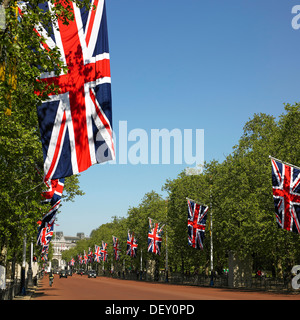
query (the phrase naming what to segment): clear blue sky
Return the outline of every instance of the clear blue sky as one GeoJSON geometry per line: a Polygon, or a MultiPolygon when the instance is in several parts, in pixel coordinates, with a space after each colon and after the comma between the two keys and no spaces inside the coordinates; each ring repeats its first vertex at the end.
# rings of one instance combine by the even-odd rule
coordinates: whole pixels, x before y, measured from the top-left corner
{"type": "MultiPolygon", "coordinates": [[[[214,159],[221,161],[230,153],[242,134],[244,124],[256,113],[265,113],[277,116],[284,112],[283,103],[292,103],[300,101],[300,30],[292,29],[292,7],[300,2],[292,0],[184,0],[106,0],[112,79],[113,123],[114,130],[118,136],[119,121],[127,121],[128,131],[137,128],[141,128],[150,134],[150,129],[204,129],[205,161],[214,159]]],[[[186,166],[172,164],[146,165],[118,164],[112,165],[94,165],[80,176],[80,185],[86,196],[76,198],[74,203],[64,203],[58,216],[56,231],[63,231],[65,235],[74,235],[78,232],[83,232],[87,235],[102,224],[110,222],[112,216],[126,216],[129,207],[138,205],[145,194],[152,190],[162,194],[161,189],[167,179],[174,179],[186,166]]],[[[133,144],[128,142],[128,149],[133,144]]]]}

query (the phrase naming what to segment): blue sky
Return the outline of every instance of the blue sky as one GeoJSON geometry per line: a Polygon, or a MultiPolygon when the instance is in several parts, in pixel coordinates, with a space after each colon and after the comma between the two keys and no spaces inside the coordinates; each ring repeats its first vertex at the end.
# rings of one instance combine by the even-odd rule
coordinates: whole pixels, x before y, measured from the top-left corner
{"type": "MultiPolygon", "coordinates": [[[[118,138],[119,121],[127,121],[128,131],[139,127],[150,134],[151,129],[193,129],[204,129],[204,161],[215,159],[221,162],[230,153],[242,134],[245,123],[256,113],[265,113],[277,116],[284,112],[284,103],[299,102],[300,75],[300,30],[293,29],[291,23],[293,17],[292,10],[300,1],[287,0],[184,0],[106,0],[112,79],[113,128],[118,138]]],[[[102,224],[110,222],[112,216],[126,216],[129,207],[138,205],[145,194],[152,190],[162,194],[161,189],[167,179],[174,179],[187,165],[164,164],[152,165],[134,165],[115,164],[95,165],[80,175],[80,185],[86,196],[76,198],[74,203],[64,203],[58,216],[56,231],[63,231],[65,235],[74,235],[78,232],[83,232],[87,235],[102,224]]],[[[133,144],[128,142],[128,148],[133,144]]]]}

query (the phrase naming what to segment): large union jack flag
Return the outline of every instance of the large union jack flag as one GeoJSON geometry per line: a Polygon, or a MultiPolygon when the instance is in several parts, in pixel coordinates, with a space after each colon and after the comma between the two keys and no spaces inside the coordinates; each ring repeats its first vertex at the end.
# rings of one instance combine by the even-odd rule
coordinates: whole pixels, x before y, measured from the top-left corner
{"type": "Polygon", "coordinates": [[[205,230],[207,217],[208,207],[206,206],[201,205],[197,203],[192,200],[188,199],[188,244],[194,248],[203,250],[203,245],[205,234],[205,230]]]}
{"type": "Polygon", "coordinates": [[[161,253],[161,246],[163,230],[164,225],[160,225],[159,223],[154,223],[153,224],[152,219],[149,218],[149,223],[148,242],[148,252],[151,252],[160,255],[161,253]]]}
{"type": "Polygon", "coordinates": [[[300,233],[300,169],[283,163],[276,159],[271,158],[272,166],[272,176],[273,196],[275,208],[276,221],[280,227],[286,230],[291,231],[296,233],[300,233]]]}
{"type": "Polygon", "coordinates": [[[135,258],[137,254],[137,246],[138,248],[137,240],[134,236],[134,231],[131,235],[128,230],[127,245],[126,255],[128,255],[135,258]]]}
{"type": "MultiPolygon", "coordinates": [[[[106,13],[104,0],[92,0],[91,10],[80,9],[73,3],[68,1],[61,1],[62,6],[70,5],[70,10],[74,15],[74,20],[65,25],[61,20],[53,24],[53,34],[49,35],[42,26],[38,26],[35,31],[39,33],[45,40],[42,45],[47,49],[55,47],[59,48],[61,55],[62,63],[68,67],[68,73],[56,76],[52,73],[41,74],[41,80],[49,85],[53,84],[59,87],[59,93],[53,92],[49,94],[49,99],[37,109],[43,149],[45,181],[69,176],[84,171],[94,164],[114,159],[115,155],[112,131],[111,90],[110,58],[108,44],[106,13]]],[[[45,10],[53,10],[53,4],[49,1],[40,6],[45,10]]]]}

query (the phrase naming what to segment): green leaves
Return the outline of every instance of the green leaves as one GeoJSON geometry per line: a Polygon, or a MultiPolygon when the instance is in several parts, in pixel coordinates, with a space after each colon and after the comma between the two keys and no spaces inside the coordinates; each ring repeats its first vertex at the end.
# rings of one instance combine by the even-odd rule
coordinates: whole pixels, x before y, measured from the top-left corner
{"type": "MultiPolygon", "coordinates": [[[[66,68],[61,64],[60,53],[56,47],[47,51],[41,45],[43,38],[33,30],[39,22],[48,27],[59,13],[41,12],[36,1],[29,1],[23,15],[17,19],[13,1],[6,9],[6,30],[0,32],[0,173],[0,253],[4,245],[7,249],[8,257],[18,249],[25,232],[28,238],[36,239],[37,230],[37,221],[41,218],[43,213],[40,209],[40,194],[45,187],[43,183],[43,176],[37,173],[36,168],[42,171],[43,161],[42,146],[40,140],[36,108],[47,96],[47,91],[53,91],[53,87],[46,88],[44,84],[38,80],[42,72],[49,72],[53,71],[57,74],[66,68]],[[11,114],[7,113],[6,110],[11,110],[11,114]],[[43,93],[38,96],[36,92],[43,93]]],[[[75,196],[83,194],[79,187],[78,177],[66,178],[66,187],[64,195],[66,201],[73,201],[75,196]]],[[[60,14],[65,14],[66,19],[70,17],[67,9],[61,8],[60,14]]]]}
{"type": "Polygon", "coordinates": [[[112,235],[119,237],[123,255],[120,261],[124,260],[135,268],[139,268],[139,259],[133,259],[123,256],[126,249],[127,229],[135,233],[139,240],[138,256],[142,248],[144,262],[148,259],[155,259],[162,269],[165,261],[166,233],[168,234],[169,265],[173,270],[182,271],[188,270],[192,272],[197,268],[201,272],[208,272],[210,261],[210,226],[211,212],[213,221],[214,265],[215,270],[222,273],[223,268],[228,266],[227,256],[229,251],[234,251],[241,258],[251,255],[253,259],[254,268],[264,269],[280,275],[298,261],[300,249],[299,236],[278,228],[275,219],[271,179],[271,166],[269,154],[299,166],[300,162],[300,147],[298,138],[300,126],[300,104],[284,106],[286,111],[277,122],[274,117],[264,114],[256,114],[245,124],[243,134],[230,155],[221,163],[214,161],[206,163],[202,174],[189,176],[182,172],[174,180],[167,180],[163,188],[168,194],[167,201],[153,191],[146,194],[137,207],[129,208],[126,218],[120,220],[115,218],[113,222],[101,226],[92,232],[89,242],[85,243],[86,247],[98,244],[103,240],[109,244],[110,253],[112,256],[112,235]],[[193,249],[188,246],[187,235],[187,204],[186,197],[192,198],[198,202],[210,206],[203,251],[193,249]],[[147,252],[148,217],[160,222],[166,223],[161,256],[157,257],[147,252]]]}

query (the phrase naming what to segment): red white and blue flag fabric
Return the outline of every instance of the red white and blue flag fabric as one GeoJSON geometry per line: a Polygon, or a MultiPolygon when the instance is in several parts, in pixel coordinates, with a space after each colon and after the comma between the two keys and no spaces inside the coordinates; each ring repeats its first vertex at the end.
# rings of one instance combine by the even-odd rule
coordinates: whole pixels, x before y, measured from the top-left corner
{"type": "Polygon", "coordinates": [[[94,261],[98,262],[98,264],[101,260],[101,247],[97,245],[95,245],[94,261]]]}
{"type": "Polygon", "coordinates": [[[131,235],[128,230],[127,245],[126,255],[128,255],[134,258],[136,258],[137,252],[137,246],[138,248],[137,240],[134,236],[134,231],[131,235]]]}
{"type": "Polygon", "coordinates": [[[51,180],[45,183],[47,184],[48,190],[42,193],[43,203],[47,203],[50,202],[51,206],[53,206],[61,199],[63,191],[64,185],[64,178],[60,178],[62,179],[57,179],[51,180]]]}
{"type": "Polygon", "coordinates": [[[51,225],[40,229],[38,234],[37,245],[40,245],[45,246],[49,244],[52,238],[53,234],[53,224],[51,225]]]}
{"type": "Polygon", "coordinates": [[[70,266],[74,266],[75,264],[75,259],[72,257],[69,264],[70,266]]]}
{"type": "Polygon", "coordinates": [[[107,255],[108,257],[107,250],[107,242],[106,244],[103,240],[102,242],[102,246],[100,251],[101,253],[101,257],[102,261],[105,261],[103,262],[107,261],[107,255]]]}
{"type": "Polygon", "coordinates": [[[88,257],[85,250],[84,251],[84,259],[83,257],[84,261],[84,264],[87,264],[88,260],[88,257]]]}
{"type": "Polygon", "coordinates": [[[188,244],[192,247],[198,249],[203,249],[203,244],[205,236],[205,232],[207,216],[208,208],[207,206],[201,205],[190,199],[188,199],[188,244]]]}
{"type": "Polygon", "coordinates": [[[40,225],[38,231],[38,237],[39,237],[41,230],[46,227],[50,227],[53,226],[56,218],[56,215],[60,206],[60,204],[61,200],[59,200],[43,217],[40,225]]]}
{"type": "MultiPolygon", "coordinates": [[[[53,73],[42,74],[40,81],[45,82],[49,86],[53,84],[59,87],[58,91],[49,94],[49,99],[37,108],[44,158],[44,180],[63,178],[84,171],[94,164],[104,162],[115,158],[112,128],[111,85],[110,60],[108,42],[105,0],[92,0],[91,8],[88,12],[85,8],[80,9],[73,3],[69,1],[60,1],[63,6],[70,6],[69,10],[74,16],[74,20],[65,25],[61,20],[53,24],[53,34],[48,34],[45,28],[39,26],[35,29],[46,41],[42,44],[46,50],[57,46],[60,50],[62,63],[68,67],[68,72],[57,76],[53,73]]],[[[52,10],[54,4],[50,1],[39,5],[42,10],[52,10]]]]}
{"type": "Polygon", "coordinates": [[[272,168],[272,177],[273,197],[274,201],[275,209],[276,220],[279,226],[284,229],[296,233],[300,234],[300,168],[295,167],[291,165],[286,164],[277,159],[271,158],[272,168]]]}
{"type": "Polygon", "coordinates": [[[160,255],[161,253],[161,246],[163,230],[164,225],[160,225],[159,223],[153,223],[151,218],[149,218],[149,223],[148,242],[148,252],[151,252],[160,255]]]}
{"type": "Polygon", "coordinates": [[[112,236],[113,238],[113,243],[114,257],[117,262],[120,258],[119,251],[120,253],[118,238],[114,236],[112,236]]]}
{"type": "Polygon", "coordinates": [[[88,260],[89,258],[88,262],[91,263],[93,262],[93,258],[94,256],[91,248],[89,246],[89,249],[88,260]]]}

